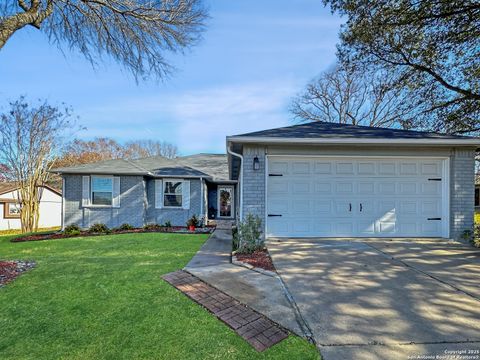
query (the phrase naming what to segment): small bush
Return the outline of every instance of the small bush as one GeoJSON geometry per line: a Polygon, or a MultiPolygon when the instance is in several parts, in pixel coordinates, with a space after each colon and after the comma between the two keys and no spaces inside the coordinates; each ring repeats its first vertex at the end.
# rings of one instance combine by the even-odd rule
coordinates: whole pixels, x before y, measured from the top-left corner
{"type": "Polygon", "coordinates": [[[172,226],[171,222],[168,220],[167,220],[164,225],[164,227],[169,228],[173,227],[172,226]]]}
{"type": "Polygon", "coordinates": [[[476,225],[475,225],[474,229],[473,236],[471,239],[472,244],[476,247],[479,247],[480,249],[480,224],[476,225]]]}
{"type": "Polygon", "coordinates": [[[264,248],[264,242],[261,236],[261,226],[262,222],[260,218],[249,213],[243,222],[239,222],[238,227],[234,240],[237,244],[237,252],[240,253],[247,254],[264,248]]]}
{"type": "Polygon", "coordinates": [[[134,230],[135,228],[131,225],[127,223],[125,223],[121,225],[118,228],[119,231],[125,231],[134,230]]]}
{"type": "Polygon", "coordinates": [[[238,228],[235,226],[233,226],[232,229],[232,235],[233,239],[232,246],[232,251],[234,251],[238,250],[239,246],[238,232],[238,228]]]}
{"type": "Polygon", "coordinates": [[[64,230],[64,234],[67,235],[78,235],[82,232],[81,231],[78,225],[74,224],[73,224],[66,226],[64,230]]]}
{"type": "Polygon", "coordinates": [[[104,234],[110,233],[110,230],[105,224],[101,223],[95,223],[89,228],[88,232],[91,233],[106,233],[104,234]]]}
{"type": "Polygon", "coordinates": [[[153,224],[147,224],[142,228],[147,231],[158,231],[162,229],[162,227],[161,225],[152,223],[153,224]]]}
{"type": "Polygon", "coordinates": [[[199,223],[199,221],[197,217],[195,216],[197,215],[193,215],[187,222],[186,224],[188,227],[191,226],[198,227],[199,223]]]}

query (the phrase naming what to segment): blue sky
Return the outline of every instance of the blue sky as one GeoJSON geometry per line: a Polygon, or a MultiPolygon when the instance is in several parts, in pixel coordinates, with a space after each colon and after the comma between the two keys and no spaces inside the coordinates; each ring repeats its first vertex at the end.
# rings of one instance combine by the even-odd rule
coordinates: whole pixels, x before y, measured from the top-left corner
{"type": "Polygon", "coordinates": [[[202,41],[184,56],[174,56],[172,61],[177,70],[166,82],[151,81],[136,83],[132,75],[113,62],[102,63],[95,69],[77,53],[68,53],[64,56],[56,47],[49,45],[42,33],[33,29],[24,29],[13,36],[0,53],[0,101],[1,105],[25,93],[30,99],[44,98],[53,104],[65,103],[71,106],[86,130],[77,133],[77,137],[87,139],[102,136],[112,137],[122,142],[133,139],[156,139],[177,144],[181,153],[214,152],[225,152],[225,136],[292,124],[294,120],[288,111],[291,100],[310,80],[335,62],[335,48],[341,21],[317,0],[243,0],[239,1],[211,0],[206,2],[211,14],[202,41]]]}

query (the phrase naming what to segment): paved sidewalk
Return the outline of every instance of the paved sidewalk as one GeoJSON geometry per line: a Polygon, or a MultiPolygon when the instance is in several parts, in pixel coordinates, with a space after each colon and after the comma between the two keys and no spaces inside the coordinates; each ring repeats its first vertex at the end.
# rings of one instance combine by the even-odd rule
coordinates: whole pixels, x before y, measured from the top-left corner
{"type": "Polygon", "coordinates": [[[232,239],[231,231],[222,229],[216,229],[214,232],[197,253],[190,261],[185,268],[195,268],[213,266],[231,263],[232,239]]]}
{"type": "Polygon", "coordinates": [[[232,231],[217,229],[187,265],[185,270],[218,289],[268,317],[285,328],[302,337],[304,333],[297,319],[297,315],[286,296],[280,280],[276,277],[268,276],[231,263],[232,231]]]}

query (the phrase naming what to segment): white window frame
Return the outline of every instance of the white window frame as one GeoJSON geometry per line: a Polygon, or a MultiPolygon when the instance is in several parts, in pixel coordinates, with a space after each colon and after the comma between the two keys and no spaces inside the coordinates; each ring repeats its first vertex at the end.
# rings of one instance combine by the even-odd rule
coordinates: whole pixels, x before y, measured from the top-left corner
{"type": "Polygon", "coordinates": [[[113,203],[114,185],[114,178],[113,176],[103,175],[91,175],[90,178],[90,203],[89,207],[100,207],[109,208],[113,207],[113,203]],[[99,178],[110,179],[112,184],[111,195],[111,203],[110,205],[96,204],[93,203],[93,192],[94,194],[93,187],[93,182],[94,178],[99,178]]]}
{"type": "Polygon", "coordinates": [[[222,219],[231,219],[235,217],[235,205],[235,192],[234,186],[230,185],[218,185],[217,188],[217,218],[222,219]],[[231,215],[229,216],[221,216],[220,213],[220,189],[222,188],[227,188],[231,189],[231,215]]]}
{"type": "Polygon", "coordinates": [[[184,201],[183,188],[184,184],[184,180],[180,179],[173,179],[165,178],[164,180],[163,178],[162,191],[162,198],[163,208],[174,209],[183,209],[184,201]],[[172,193],[165,193],[166,183],[169,183],[167,182],[177,183],[181,183],[181,190],[182,190],[180,194],[172,193]],[[165,196],[167,195],[173,195],[177,196],[180,195],[182,200],[180,206],[175,206],[167,205],[165,201],[165,196]]]}

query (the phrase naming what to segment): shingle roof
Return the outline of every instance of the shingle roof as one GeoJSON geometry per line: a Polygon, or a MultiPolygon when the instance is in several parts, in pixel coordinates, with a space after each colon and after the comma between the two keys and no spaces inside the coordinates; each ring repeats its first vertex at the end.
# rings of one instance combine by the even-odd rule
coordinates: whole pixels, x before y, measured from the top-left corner
{"type": "MultiPolygon", "coordinates": [[[[2,195],[10,192],[15,190],[19,187],[18,186],[15,182],[9,181],[7,182],[0,182],[0,195],[2,195]]],[[[58,194],[59,195],[61,195],[61,190],[59,190],[51,186],[45,184],[41,187],[47,188],[52,191],[58,194]]]]}
{"type": "Polygon", "coordinates": [[[53,169],[52,172],[71,174],[104,174],[127,175],[162,176],[195,177],[209,177],[213,180],[228,180],[228,163],[226,155],[216,154],[199,154],[194,155],[169,159],[159,156],[130,160],[120,159],[110,160],[87,164],[76,166],[53,169]]]}
{"type": "Polygon", "coordinates": [[[377,139],[471,139],[471,137],[454,135],[450,135],[432,132],[375,127],[362,126],[346,124],[330,123],[319,121],[290,126],[236,135],[229,138],[254,137],[277,138],[350,138],[377,139]]]}
{"type": "Polygon", "coordinates": [[[15,183],[11,182],[0,182],[0,195],[3,194],[10,192],[16,189],[17,187],[17,185],[15,183]]]}

